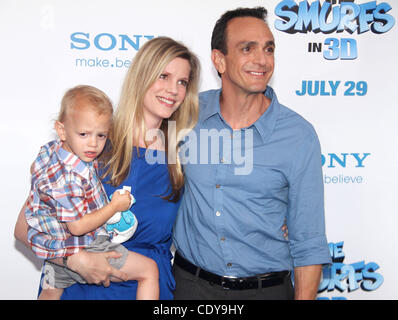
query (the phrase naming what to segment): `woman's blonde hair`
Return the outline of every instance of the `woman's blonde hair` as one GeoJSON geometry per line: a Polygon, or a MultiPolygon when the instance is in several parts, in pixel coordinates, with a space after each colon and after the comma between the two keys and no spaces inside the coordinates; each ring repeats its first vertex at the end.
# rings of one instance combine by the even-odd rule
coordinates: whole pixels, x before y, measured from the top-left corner
{"type": "MultiPolygon", "coordinates": [[[[145,139],[146,131],[143,109],[144,98],[148,90],[160,76],[168,64],[175,58],[184,58],[190,63],[190,76],[184,101],[169,119],[164,119],[161,128],[165,137],[166,155],[172,152],[177,153],[178,139],[182,138],[180,133],[193,128],[197,121],[199,108],[198,93],[200,66],[197,57],[184,45],[168,37],[157,37],[145,43],[135,56],[125,78],[118,107],[114,116],[113,132],[110,137],[111,146],[106,174],[108,175],[111,184],[117,186],[127,177],[131,166],[133,147],[137,147],[137,153],[140,138],[145,139]],[[175,121],[176,129],[176,137],[167,137],[168,120],[175,121]]],[[[176,202],[179,198],[181,189],[184,183],[184,179],[181,165],[177,155],[175,160],[168,164],[168,169],[171,182],[171,193],[164,198],[176,202]]]]}

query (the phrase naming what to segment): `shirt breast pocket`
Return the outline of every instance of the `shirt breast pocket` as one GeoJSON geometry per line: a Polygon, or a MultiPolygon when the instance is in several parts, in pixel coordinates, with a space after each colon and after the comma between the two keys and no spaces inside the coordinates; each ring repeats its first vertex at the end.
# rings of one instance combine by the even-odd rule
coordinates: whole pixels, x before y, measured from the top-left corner
{"type": "Polygon", "coordinates": [[[275,167],[264,165],[254,164],[253,169],[250,175],[246,176],[242,176],[242,182],[246,187],[250,191],[256,194],[259,194],[266,198],[275,196],[277,194],[284,191],[288,188],[288,182],[283,172],[275,167]]]}

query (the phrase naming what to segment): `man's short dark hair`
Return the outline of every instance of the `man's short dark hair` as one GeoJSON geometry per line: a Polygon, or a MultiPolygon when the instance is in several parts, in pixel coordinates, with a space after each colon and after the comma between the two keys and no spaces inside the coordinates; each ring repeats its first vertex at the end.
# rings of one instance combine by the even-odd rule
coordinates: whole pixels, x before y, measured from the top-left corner
{"type": "Polygon", "coordinates": [[[229,21],[234,18],[241,17],[252,17],[260,19],[265,21],[267,14],[267,10],[263,7],[256,7],[254,8],[239,8],[225,12],[219,19],[216,23],[212,33],[211,44],[211,49],[217,49],[221,51],[224,55],[227,54],[226,35],[226,28],[229,21]]]}

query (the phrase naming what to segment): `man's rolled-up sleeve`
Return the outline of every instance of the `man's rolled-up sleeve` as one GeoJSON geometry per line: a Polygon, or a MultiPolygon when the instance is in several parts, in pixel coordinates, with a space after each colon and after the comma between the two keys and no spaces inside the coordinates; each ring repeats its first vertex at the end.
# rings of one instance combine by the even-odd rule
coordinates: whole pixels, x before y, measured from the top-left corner
{"type": "Polygon", "coordinates": [[[325,230],[324,201],[324,192],[322,174],[321,154],[319,141],[315,131],[312,131],[301,143],[297,145],[295,160],[295,165],[292,169],[289,179],[289,199],[287,221],[289,236],[290,250],[293,261],[294,267],[298,267],[310,265],[330,264],[331,260],[325,230]]]}

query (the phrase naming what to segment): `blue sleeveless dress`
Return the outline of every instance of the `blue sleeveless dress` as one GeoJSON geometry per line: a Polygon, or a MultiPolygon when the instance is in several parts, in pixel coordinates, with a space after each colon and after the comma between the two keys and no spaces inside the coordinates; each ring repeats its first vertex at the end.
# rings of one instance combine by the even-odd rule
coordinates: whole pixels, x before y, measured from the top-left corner
{"type": "MultiPolygon", "coordinates": [[[[180,202],[174,203],[164,200],[160,196],[168,195],[170,183],[167,165],[159,163],[151,164],[146,161],[145,156],[146,148],[139,148],[139,155],[134,147],[131,170],[129,175],[118,188],[113,187],[105,182],[104,186],[108,197],[117,189],[127,186],[131,186],[131,191],[137,201],[130,210],[136,215],[138,222],[138,227],[133,237],[122,244],[129,250],[142,254],[151,258],[157,263],[159,271],[160,299],[165,300],[173,299],[173,293],[175,286],[171,265],[172,256],[170,250],[172,242],[172,230],[180,202]]],[[[113,299],[124,300],[136,300],[137,280],[117,283],[112,281],[110,286],[106,288],[102,286],[83,284],[77,284],[65,289],[61,299],[66,300],[70,299],[109,300],[113,299]]],[[[164,155],[164,151],[148,150],[153,153],[153,157],[164,155]]]]}

